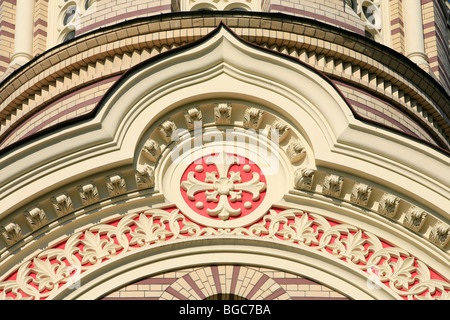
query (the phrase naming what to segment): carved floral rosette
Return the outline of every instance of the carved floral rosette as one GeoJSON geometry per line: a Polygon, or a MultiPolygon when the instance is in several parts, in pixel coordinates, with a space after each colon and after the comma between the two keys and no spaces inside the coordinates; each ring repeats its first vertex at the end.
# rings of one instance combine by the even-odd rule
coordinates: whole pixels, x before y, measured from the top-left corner
{"type": "Polygon", "coordinates": [[[134,251],[148,248],[157,243],[172,243],[190,238],[200,238],[206,236],[222,236],[220,235],[260,238],[278,243],[285,242],[311,250],[316,250],[349,264],[354,268],[367,272],[369,280],[376,273],[378,284],[385,285],[405,299],[450,299],[450,283],[441,278],[424,263],[404,250],[388,244],[371,233],[348,224],[332,221],[320,215],[293,209],[284,210],[272,209],[260,221],[249,226],[226,229],[202,226],[189,220],[177,209],[152,209],[139,213],[130,213],[110,223],[96,225],[69,237],[61,244],[56,247],[46,250],[22,264],[20,268],[0,283],[0,299],[45,299],[54,294],[64,286],[76,286],[78,280],[82,274],[110,260],[119,258],[134,251]]]}

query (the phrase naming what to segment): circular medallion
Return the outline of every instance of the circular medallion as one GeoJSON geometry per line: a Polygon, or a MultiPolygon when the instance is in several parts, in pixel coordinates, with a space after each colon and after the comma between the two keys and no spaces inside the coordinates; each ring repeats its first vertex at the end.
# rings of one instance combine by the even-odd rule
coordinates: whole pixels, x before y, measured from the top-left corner
{"type": "Polygon", "coordinates": [[[202,145],[195,146],[194,139],[185,139],[178,142],[170,152],[166,152],[159,167],[162,191],[167,202],[175,204],[180,211],[191,221],[204,226],[219,228],[234,228],[245,227],[259,221],[277,201],[281,201],[289,188],[293,173],[288,159],[275,146],[266,144],[265,140],[261,141],[245,132],[224,132],[213,128],[204,133],[202,145]],[[227,139],[220,140],[220,136],[227,139]]]}
{"type": "Polygon", "coordinates": [[[204,217],[212,219],[225,221],[242,218],[250,214],[258,208],[265,198],[267,185],[265,177],[259,166],[248,159],[235,154],[223,153],[217,153],[206,155],[190,164],[181,177],[180,186],[183,198],[191,210],[204,217]]]}

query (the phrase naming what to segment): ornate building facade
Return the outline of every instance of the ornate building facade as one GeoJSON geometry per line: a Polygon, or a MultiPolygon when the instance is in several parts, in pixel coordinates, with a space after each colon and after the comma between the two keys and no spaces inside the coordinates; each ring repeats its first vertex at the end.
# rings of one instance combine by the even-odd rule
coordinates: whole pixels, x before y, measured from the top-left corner
{"type": "Polygon", "coordinates": [[[450,94],[449,2],[440,0],[61,0],[2,0],[0,8],[0,299],[103,299],[196,300],[395,299],[450,299],[450,94]]]}

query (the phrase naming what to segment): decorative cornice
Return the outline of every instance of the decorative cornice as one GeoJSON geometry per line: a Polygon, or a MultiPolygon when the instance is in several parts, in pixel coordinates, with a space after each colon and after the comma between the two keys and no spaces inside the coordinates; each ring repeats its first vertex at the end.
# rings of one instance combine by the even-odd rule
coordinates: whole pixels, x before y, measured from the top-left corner
{"type": "MultiPolygon", "coordinates": [[[[138,157],[136,168],[126,171],[106,174],[102,177],[98,177],[93,181],[83,181],[78,183],[77,187],[73,187],[41,201],[41,205],[50,201],[54,212],[44,212],[40,209],[38,204],[32,209],[14,216],[19,217],[23,215],[25,219],[20,218],[14,220],[21,221],[29,221],[26,225],[14,224],[15,228],[10,224],[7,229],[12,231],[3,233],[7,249],[28,236],[58,219],[109,198],[128,194],[137,191],[155,188],[157,180],[156,173],[156,167],[163,152],[172,141],[172,133],[178,129],[194,131],[191,120],[201,120],[203,127],[214,125],[227,129],[227,126],[248,129],[244,127],[244,117],[232,119],[233,108],[237,108],[234,103],[224,102],[214,103],[207,108],[203,104],[183,109],[157,124],[147,137],[138,157]],[[206,123],[204,119],[205,115],[212,122],[206,123]],[[183,119],[176,123],[172,119],[183,119]],[[105,191],[100,192],[99,187],[105,191]],[[13,232],[20,229],[20,232],[13,232]]],[[[315,169],[307,161],[307,149],[296,132],[286,122],[266,110],[263,115],[268,128],[282,129],[279,135],[283,140],[282,147],[294,170],[294,176],[292,182],[292,188],[307,192],[311,195],[323,195],[341,200],[359,208],[364,208],[391,220],[418,234],[441,249],[448,250],[447,245],[448,241],[444,239],[444,232],[439,233],[437,228],[433,233],[427,229],[422,228],[426,219],[428,224],[445,223],[441,219],[417,207],[399,196],[391,194],[367,184],[333,173],[315,169]]],[[[243,115],[253,107],[256,115],[263,116],[258,108],[239,103],[239,108],[244,108],[235,113],[243,115]]]]}
{"type": "Polygon", "coordinates": [[[301,168],[296,171],[294,179],[294,185],[297,190],[306,192],[310,195],[323,195],[327,197],[335,198],[343,202],[362,208],[364,212],[370,211],[396,222],[401,226],[405,227],[442,249],[448,250],[447,244],[450,230],[444,220],[436,216],[398,196],[391,194],[380,189],[354,180],[349,178],[319,170],[314,170],[305,168],[301,168]],[[435,225],[431,230],[423,229],[424,223],[435,225]],[[348,192],[343,190],[352,190],[348,192]]]}
{"type": "MultiPolygon", "coordinates": [[[[435,80],[395,52],[386,48],[382,51],[369,40],[343,30],[335,30],[331,26],[303,18],[288,17],[284,15],[256,13],[239,13],[239,19],[234,18],[233,14],[222,12],[201,13],[204,23],[218,17],[244,39],[252,43],[300,60],[310,66],[332,78],[339,79],[373,93],[397,106],[423,125],[436,140],[437,138],[446,150],[449,146],[450,126],[448,106],[450,98],[435,80]],[[275,39],[270,32],[267,37],[253,37],[249,27],[241,27],[242,21],[246,21],[243,25],[254,25],[260,23],[262,17],[269,19],[263,30],[277,30],[275,39]],[[283,24],[276,23],[283,17],[283,24]],[[309,45],[314,40],[315,46],[309,45]],[[339,52],[339,60],[335,55],[339,52]]],[[[0,85],[1,115],[4,119],[4,134],[32,114],[43,108],[49,101],[48,93],[58,92],[62,96],[80,85],[86,85],[87,81],[95,82],[98,75],[97,69],[102,67],[102,75],[122,74],[136,64],[158,54],[167,47],[169,50],[206,35],[202,33],[212,31],[212,27],[203,28],[197,37],[164,38],[168,33],[158,31],[161,26],[160,22],[153,22],[154,16],[144,19],[140,19],[90,33],[52,49],[14,73],[0,85]],[[152,35],[158,39],[154,46],[150,46],[148,40],[144,43],[135,42],[132,52],[121,37],[133,37],[140,26],[151,24],[152,35]],[[112,53],[106,49],[115,42],[118,46],[112,53]],[[119,27],[126,28],[127,32],[114,32],[119,27]],[[65,77],[59,76],[60,70],[65,70],[65,77]],[[31,95],[28,88],[36,88],[31,95]],[[20,114],[13,112],[21,108],[20,114]],[[90,51],[98,53],[86,55],[90,51]]],[[[172,21],[193,19],[198,13],[180,13],[161,16],[172,21]]],[[[146,38],[141,35],[136,41],[146,38]]]]}

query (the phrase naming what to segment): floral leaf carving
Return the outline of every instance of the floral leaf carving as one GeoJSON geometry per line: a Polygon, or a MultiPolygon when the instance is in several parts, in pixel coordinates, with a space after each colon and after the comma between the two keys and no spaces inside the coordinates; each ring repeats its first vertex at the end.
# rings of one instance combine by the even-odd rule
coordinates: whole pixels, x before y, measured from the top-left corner
{"type": "Polygon", "coordinates": [[[51,291],[59,288],[59,284],[67,281],[71,275],[71,269],[67,266],[65,264],[55,263],[52,264],[49,259],[44,260],[40,259],[34,259],[33,262],[34,266],[32,270],[36,273],[36,278],[33,282],[39,285],[39,291],[47,290],[51,291]]]}
{"type": "Polygon", "coordinates": [[[235,164],[240,164],[239,158],[235,156],[229,156],[224,151],[216,155],[211,155],[206,160],[207,165],[215,165],[218,171],[206,172],[204,181],[197,180],[193,171],[188,172],[187,176],[187,180],[181,182],[181,187],[185,192],[190,201],[195,201],[195,194],[205,192],[207,202],[218,202],[217,206],[206,210],[210,217],[218,217],[224,221],[241,215],[241,208],[234,208],[229,204],[232,202],[242,201],[242,193],[245,192],[252,195],[252,201],[258,201],[262,192],[266,191],[266,183],[260,181],[261,175],[256,172],[252,172],[252,178],[248,181],[242,182],[241,173],[239,172],[230,171],[230,167],[235,164]]]}
{"type": "Polygon", "coordinates": [[[338,256],[343,257],[350,260],[354,263],[358,263],[363,262],[363,264],[366,260],[365,258],[368,254],[364,247],[365,241],[366,241],[362,236],[361,230],[359,230],[354,234],[348,232],[347,238],[341,239],[336,239],[334,243],[331,243],[326,246],[331,249],[332,249],[334,254],[338,256]]]}
{"type": "Polygon", "coordinates": [[[73,266],[81,267],[79,259],[75,256],[81,251],[78,246],[81,242],[80,237],[84,233],[80,232],[75,234],[68,238],[63,249],[55,248],[49,249],[41,253],[38,257],[40,258],[55,259],[60,262],[67,261],[67,263],[73,266]]]}
{"type": "Polygon", "coordinates": [[[449,299],[450,283],[431,276],[431,271],[426,264],[418,260],[403,249],[391,246],[385,246],[375,235],[350,225],[335,222],[333,224],[323,216],[294,209],[278,211],[272,209],[264,216],[262,221],[246,227],[232,228],[220,228],[204,227],[186,219],[178,209],[172,211],[157,209],[151,209],[139,214],[135,213],[127,214],[113,223],[101,224],[70,236],[64,243],[59,244],[56,248],[48,249],[23,264],[17,271],[14,280],[0,281],[0,299],[45,299],[75,278],[75,270],[83,272],[101,263],[106,259],[111,259],[138,249],[130,244],[145,246],[161,241],[170,241],[187,237],[197,237],[215,235],[261,237],[288,241],[320,251],[334,258],[350,263],[353,267],[368,273],[375,268],[379,283],[387,285],[390,289],[406,299],[449,299]]]}
{"type": "Polygon", "coordinates": [[[232,106],[231,103],[219,103],[215,105],[214,109],[215,123],[219,125],[229,124],[231,121],[232,106]]]}
{"type": "Polygon", "coordinates": [[[278,235],[283,235],[284,239],[288,239],[292,241],[300,243],[304,243],[308,245],[313,244],[318,244],[317,235],[319,234],[312,228],[313,220],[309,220],[308,214],[304,213],[300,218],[293,213],[289,218],[293,218],[294,222],[285,224],[284,228],[277,232],[278,235]]]}
{"type": "Polygon", "coordinates": [[[160,240],[165,240],[169,236],[174,235],[169,231],[167,230],[163,222],[155,223],[154,218],[157,218],[151,215],[148,219],[145,214],[141,214],[138,221],[135,222],[137,226],[135,230],[131,232],[132,240],[131,245],[137,244],[140,246],[145,246],[143,245],[154,243],[160,240]]]}
{"type": "Polygon", "coordinates": [[[90,231],[86,231],[84,234],[84,239],[81,241],[84,245],[83,251],[79,252],[82,257],[82,264],[91,263],[89,264],[94,264],[98,263],[115,255],[117,250],[121,249],[121,246],[115,244],[114,239],[102,239],[99,233],[94,234],[90,231]]]}
{"type": "Polygon", "coordinates": [[[33,279],[29,274],[31,273],[31,269],[29,269],[32,261],[22,264],[17,273],[17,279],[15,280],[5,281],[0,284],[0,290],[3,290],[0,298],[3,300],[11,300],[14,298],[8,298],[6,293],[11,293],[17,297],[16,299],[26,300],[30,300],[38,298],[41,296],[37,288],[29,284],[33,279]]]}
{"type": "Polygon", "coordinates": [[[389,277],[392,283],[396,288],[401,289],[407,290],[411,284],[415,281],[410,274],[415,271],[414,261],[414,257],[409,257],[405,259],[399,259],[395,262],[391,262],[390,265],[393,270],[389,277]]]}

